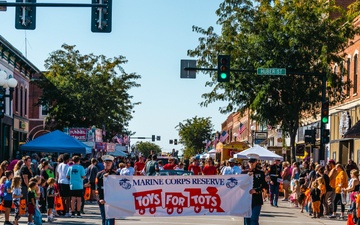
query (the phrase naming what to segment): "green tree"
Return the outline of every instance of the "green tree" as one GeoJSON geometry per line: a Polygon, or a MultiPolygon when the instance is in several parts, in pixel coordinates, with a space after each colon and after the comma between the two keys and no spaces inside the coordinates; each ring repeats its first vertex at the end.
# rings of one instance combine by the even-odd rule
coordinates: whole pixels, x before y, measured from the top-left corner
{"type": "Polygon", "coordinates": [[[130,134],[127,130],[128,123],[132,116],[134,106],[138,104],[131,101],[133,97],[128,93],[131,88],[141,86],[134,81],[142,77],[133,73],[127,74],[121,66],[128,61],[122,56],[111,58],[107,58],[103,55],[95,55],[93,54],[83,55],[73,46],[64,44],[60,50],[52,52],[45,62],[45,67],[47,71],[43,73],[43,77],[37,81],[37,85],[43,90],[43,94],[39,100],[39,104],[47,105],[49,110],[48,114],[51,121],[55,121],[54,129],[62,129],[65,127],[89,127],[93,125],[99,128],[103,128],[113,133],[107,132],[107,139],[111,138],[115,133],[130,134]]]}
{"type": "Polygon", "coordinates": [[[156,152],[154,153],[161,153],[161,147],[153,143],[149,142],[139,142],[135,144],[135,149],[137,149],[142,155],[146,157],[150,155],[150,151],[152,150],[156,152]]]}
{"type": "Polygon", "coordinates": [[[188,158],[204,151],[205,145],[204,141],[210,140],[213,132],[213,126],[211,122],[210,117],[206,118],[200,117],[193,117],[195,118],[184,120],[182,124],[181,122],[175,127],[178,131],[180,139],[179,143],[183,144],[185,148],[184,153],[184,158],[188,158]]]}
{"type": "Polygon", "coordinates": [[[351,85],[343,80],[343,74],[334,74],[331,69],[335,65],[342,66],[345,58],[344,50],[348,45],[348,40],[360,31],[352,23],[353,15],[347,15],[345,10],[335,5],[335,1],[331,0],[308,1],[304,0],[278,0],[274,1],[264,0],[253,1],[247,0],[225,0],[216,12],[219,18],[217,23],[222,27],[221,36],[215,33],[213,27],[206,29],[194,26],[194,31],[202,35],[199,39],[199,45],[193,50],[188,50],[188,56],[198,57],[198,67],[214,68],[217,63],[217,54],[231,54],[231,68],[255,70],[260,67],[271,68],[285,68],[289,71],[295,72],[295,75],[277,76],[261,76],[251,73],[233,73],[230,83],[217,83],[215,72],[210,72],[211,80],[206,82],[206,86],[213,87],[212,92],[203,94],[204,101],[200,105],[205,106],[215,101],[224,101],[229,103],[220,110],[224,113],[236,111],[244,112],[247,108],[252,110],[252,118],[261,123],[273,125],[280,124],[283,131],[290,135],[292,151],[292,160],[295,160],[295,137],[299,126],[304,116],[312,115],[315,117],[319,112],[321,101],[321,77],[314,74],[325,73],[328,81],[327,94],[332,104],[343,100],[346,96],[346,91],[351,85]],[[311,73],[315,75],[301,75],[304,73],[311,73]]]}

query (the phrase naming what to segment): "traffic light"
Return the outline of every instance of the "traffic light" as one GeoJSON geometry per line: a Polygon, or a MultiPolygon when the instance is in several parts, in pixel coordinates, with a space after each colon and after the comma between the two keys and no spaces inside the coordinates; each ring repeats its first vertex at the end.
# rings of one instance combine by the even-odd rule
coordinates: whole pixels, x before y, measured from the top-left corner
{"type": "Polygon", "coordinates": [[[0,118],[4,118],[5,112],[5,94],[3,89],[0,93],[0,118]]]}
{"type": "Polygon", "coordinates": [[[329,103],[330,102],[326,101],[322,103],[321,114],[321,123],[326,124],[329,122],[329,103]]]}
{"type": "Polygon", "coordinates": [[[177,139],[174,139],[174,145],[177,145],[178,144],[177,139]]]}
{"type": "Polygon", "coordinates": [[[218,58],[218,68],[217,81],[220,82],[229,82],[230,80],[230,56],[228,55],[219,55],[218,58]]]}
{"type": "Polygon", "coordinates": [[[156,136],[156,140],[159,141],[161,140],[161,136],[156,136]]]}
{"type": "Polygon", "coordinates": [[[92,4],[106,4],[106,7],[99,6],[97,7],[92,6],[91,23],[91,32],[109,33],[111,32],[112,14],[112,0],[92,0],[92,4]]]}
{"type": "MultiPolygon", "coordinates": [[[[21,29],[34,30],[36,27],[36,7],[34,6],[16,6],[15,13],[15,28],[17,29],[21,29]]],[[[36,3],[36,0],[16,0],[16,2],[23,3],[36,3]]]]}
{"type": "Polygon", "coordinates": [[[152,142],[155,142],[155,137],[156,139],[155,135],[152,135],[152,142]]]}
{"type": "Polygon", "coordinates": [[[306,144],[310,144],[315,145],[316,137],[316,130],[314,129],[310,130],[305,130],[305,142],[306,144]]]}
{"type": "Polygon", "coordinates": [[[326,144],[330,142],[330,130],[328,129],[324,129],[322,133],[322,144],[326,144]]]}
{"type": "Polygon", "coordinates": [[[173,140],[171,138],[169,141],[169,144],[173,144],[173,140]]]}

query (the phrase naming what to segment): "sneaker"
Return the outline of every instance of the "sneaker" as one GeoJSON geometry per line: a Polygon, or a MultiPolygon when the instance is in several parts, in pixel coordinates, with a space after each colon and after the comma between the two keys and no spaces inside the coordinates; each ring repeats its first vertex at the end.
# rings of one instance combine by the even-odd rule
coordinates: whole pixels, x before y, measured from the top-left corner
{"type": "Polygon", "coordinates": [[[36,225],[32,222],[28,222],[28,225],[36,225]]]}
{"type": "Polygon", "coordinates": [[[9,221],[5,221],[4,224],[5,225],[12,225],[14,224],[9,221]]]}
{"type": "Polygon", "coordinates": [[[80,210],[81,214],[85,214],[85,213],[82,209],[81,212],[80,210]]]}
{"type": "Polygon", "coordinates": [[[72,216],[68,213],[66,213],[65,216],[66,217],[68,218],[72,216]]]}
{"type": "Polygon", "coordinates": [[[82,218],[81,214],[77,214],[76,218],[77,217],[78,218],[82,218]]]}
{"type": "Polygon", "coordinates": [[[75,216],[75,214],[71,214],[71,218],[74,218],[75,216]]]}
{"type": "Polygon", "coordinates": [[[336,215],[332,215],[327,218],[336,218],[336,215]]]}

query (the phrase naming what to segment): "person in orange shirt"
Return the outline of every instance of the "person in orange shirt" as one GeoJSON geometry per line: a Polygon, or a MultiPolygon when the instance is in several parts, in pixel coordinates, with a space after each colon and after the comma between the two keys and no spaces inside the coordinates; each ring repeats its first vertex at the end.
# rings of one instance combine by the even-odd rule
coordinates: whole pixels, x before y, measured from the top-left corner
{"type": "Polygon", "coordinates": [[[334,190],[330,191],[328,189],[327,194],[328,199],[324,199],[329,203],[329,213],[330,215],[333,211],[334,206],[333,204],[335,196],[335,182],[337,174],[337,170],[335,168],[336,163],[335,162],[332,158],[331,160],[329,160],[327,165],[329,168],[330,169],[328,174],[329,180],[329,186],[334,190]]]}
{"type": "Polygon", "coordinates": [[[348,187],[348,177],[345,171],[343,166],[340,164],[336,164],[335,169],[336,167],[337,175],[335,181],[335,198],[333,204],[333,214],[328,218],[336,218],[337,203],[340,201],[341,206],[341,210],[340,219],[344,219],[345,205],[342,203],[341,198],[341,192],[345,190],[344,189],[348,187]]]}

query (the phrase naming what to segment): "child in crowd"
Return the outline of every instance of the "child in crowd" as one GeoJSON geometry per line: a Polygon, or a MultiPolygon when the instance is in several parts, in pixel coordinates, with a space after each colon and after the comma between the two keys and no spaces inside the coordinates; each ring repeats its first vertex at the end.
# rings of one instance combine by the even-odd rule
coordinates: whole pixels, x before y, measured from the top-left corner
{"type": "Polygon", "coordinates": [[[6,180],[6,176],[2,176],[0,179],[0,204],[3,200],[4,196],[4,187],[6,180]]]}
{"type": "Polygon", "coordinates": [[[312,203],[313,217],[314,218],[320,218],[320,202],[321,192],[319,188],[318,189],[319,185],[316,179],[312,184],[311,187],[310,195],[312,203]]]}
{"type": "Polygon", "coordinates": [[[15,212],[14,225],[18,225],[18,222],[20,218],[20,197],[21,199],[23,195],[21,193],[21,177],[19,176],[15,176],[13,179],[12,186],[11,184],[13,202],[15,207],[15,212]]]}
{"type": "Polygon", "coordinates": [[[294,184],[292,188],[292,191],[291,198],[293,202],[295,207],[299,207],[299,203],[300,187],[299,182],[298,180],[294,180],[294,184]]]}
{"type": "Polygon", "coordinates": [[[39,197],[40,211],[43,213],[47,212],[46,211],[46,185],[47,181],[43,178],[41,176],[40,181],[38,184],[40,191],[40,199],[39,197]],[[39,184],[40,182],[40,186],[39,184]]]}
{"type": "Polygon", "coordinates": [[[30,181],[29,185],[28,196],[28,225],[34,225],[33,220],[33,215],[35,214],[36,200],[36,191],[37,183],[33,181],[30,181]]]}
{"type": "Polygon", "coordinates": [[[13,175],[13,172],[8,170],[6,172],[5,170],[6,181],[4,185],[4,205],[3,205],[5,209],[5,220],[4,224],[11,224],[9,220],[10,213],[12,205],[12,194],[11,187],[13,175]]]}
{"type": "Polygon", "coordinates": [[[299,212],[303,213],[303,211],[306,204],[307,206],[307,197],[306,195],[307,189],[305,185],[301,185],[300,189],[300,193],[298,199],[298,204],[300,205],[301,209],[301,211],[299,212]]]}
{"type": "Polygon", "coordinates": [[[48,208],[47,212],[47,216],[48,222],[53,222],[54,220],[52,212],[54,208],[54,201],[56,194],[55,189],[55,185],[54,187],[55,182],[56,182],[54,178],[49,178],[47,181],[48,186],[47,191],[47,208],[48,208]]]}

